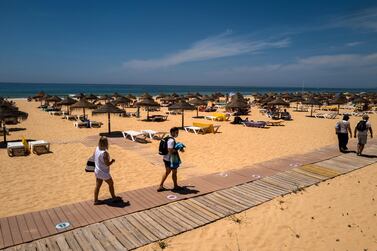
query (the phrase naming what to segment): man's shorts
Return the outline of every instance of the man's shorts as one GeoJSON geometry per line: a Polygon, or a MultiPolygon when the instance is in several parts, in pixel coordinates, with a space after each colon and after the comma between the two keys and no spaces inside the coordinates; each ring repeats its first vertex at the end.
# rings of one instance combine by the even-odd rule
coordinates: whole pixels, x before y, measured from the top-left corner
{"type": "Polygon", "coordinates": [[[171,162],[169,161],[163,160],[166,168],[172,169],[176,169],[179,167],[171,167],[171,162]]]}
{"type": "Polygon", "coordinates": [[[358,134],[358,144],[363,145],[365,145],[367,142],[367,135],[363,135],[362,133],[362,135],[358,134]]]}

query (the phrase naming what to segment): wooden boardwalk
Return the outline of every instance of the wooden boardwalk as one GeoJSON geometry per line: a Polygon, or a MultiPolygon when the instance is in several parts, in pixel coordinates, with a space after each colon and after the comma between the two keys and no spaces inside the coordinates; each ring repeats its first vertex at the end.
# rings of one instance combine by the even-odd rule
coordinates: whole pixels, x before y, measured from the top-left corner
{"type": "MultiPolygon", "coordinates": [[[[124,193],[120,195],[130,201],[129,205],[122,204],[93,206],[91,201],[85,201],[60,207],[0,219],[0,248],[10,250],[130,250],[196,228],[250,208],[282,195],[294,192],[303,188],[371,164],[377,162],[377,157],[360,157],[352,153],[340,155],[335,147],[325,147],[308,154],[292,156],[269,161],[241,169],[222,173],[217,173],[190,179],[181,183],[189,187],[183,192],[177,194],[170,191],[156,193],[156,187],[148,187],[124,193]],[[69,222],[71,226],[62,230],[57,230],[56,225],[63,222],[69,222]]],[[[377,145],[375,141],[370,141],[366,148],[365,153],[371,155],[377,155],[377,145]]]]}

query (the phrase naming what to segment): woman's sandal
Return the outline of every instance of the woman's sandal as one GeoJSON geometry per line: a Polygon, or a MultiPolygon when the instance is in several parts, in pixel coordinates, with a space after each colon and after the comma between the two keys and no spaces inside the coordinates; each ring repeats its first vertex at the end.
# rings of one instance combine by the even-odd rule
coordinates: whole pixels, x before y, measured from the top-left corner
{"type": "Polygon", "coordinates": [[[157,190],[157,192],[162,192],[167,190],[167,189],[163,187],[159,187],[157,190]]]}

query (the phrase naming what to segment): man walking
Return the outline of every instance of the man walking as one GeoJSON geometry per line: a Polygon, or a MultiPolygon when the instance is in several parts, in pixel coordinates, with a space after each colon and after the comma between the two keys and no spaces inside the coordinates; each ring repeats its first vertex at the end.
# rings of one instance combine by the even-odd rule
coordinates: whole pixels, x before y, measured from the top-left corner
{"type": "Polygon", "coordinates": [[[363,114],[362,120],[358,122],[357,126],[355,128],[354,132],[354,136],[356,139],[356,135],[358,138],[357,155],[359,156],[361,155],[365,145],[367,143],[367,139],[368,131],[369,130],[371,138],[373,138],[373,133],[371,125],[369,121],[369,117],[366,113],[364,116],[363,114]]]}
{"type": "Polygon", "coordinates": [[[159,153],[163,156],[163,160],[165,167],[165,173],[163,174],[161,182],[157,191],[159,192],[167,190],[163,186],[166,179],[172,171],[172,178],[174,185],[173,190],[177,190],[181,189],[177,182],[177,170],[180,164],[179,151],[184,152],[183,147],[179,147],[175,140],[178,136],[180,130],[176,127],[170,128],[170,135],[165,138],[160,142],[160,146],[159,153]]]}

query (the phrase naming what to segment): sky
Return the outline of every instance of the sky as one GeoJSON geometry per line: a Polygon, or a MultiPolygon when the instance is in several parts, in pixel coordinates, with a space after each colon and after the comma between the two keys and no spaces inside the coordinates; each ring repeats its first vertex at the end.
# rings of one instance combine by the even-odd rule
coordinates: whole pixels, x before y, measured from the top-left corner
{"type": "Polygon", "coordinates": [[[321,1],[235,1],[194,1],[175,0],[143,1],[110,1],[0,0],[0,82],[70,83],[127,84],[156,84],[262,86],[353,87],[377,87],[377,1],[321,1]]]}

